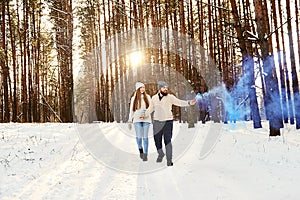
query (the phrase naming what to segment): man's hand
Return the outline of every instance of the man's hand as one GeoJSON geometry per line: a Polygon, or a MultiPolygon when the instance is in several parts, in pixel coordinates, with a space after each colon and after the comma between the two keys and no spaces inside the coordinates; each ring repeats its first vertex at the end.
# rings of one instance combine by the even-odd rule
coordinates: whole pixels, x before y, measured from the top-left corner
{"type": "Polygon", "coordinates": [[[195,105],[196,103],[196,98],[193,99],[189,101],[189,105],[195,105]]]}
{"type": "Polygon", "coordinates": [[[140,119],[143,120],[144,120],[145,116],[145,114],[146,110],[144,109],[143,109],[140,114],[140,119]]]}

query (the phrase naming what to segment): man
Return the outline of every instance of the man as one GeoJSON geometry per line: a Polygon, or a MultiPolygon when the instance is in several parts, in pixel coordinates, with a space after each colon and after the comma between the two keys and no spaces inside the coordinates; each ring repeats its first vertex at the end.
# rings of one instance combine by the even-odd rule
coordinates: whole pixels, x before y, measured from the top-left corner
{"type": "Polygon", "coordinates": [[[162,162],[163,158],[165,154],[162,148],[162,137],[164,138],[164,142],[166,150],[167,166],[173,166],[172,157],[172,145],[171,141],[173,132],[173,122],[172,105],[183,107],[184,106],[195,105],[196,99],[189,101],[181,100],[177,98],[173,95],[168,93],[168,86],[166,82],[160,81],[158,83],[158,93],[152,97],[152,106],[146,111],[146,115],[154,111],[153,120],[153,127],[154,139],[158,155],[156,162],[162,162]]]}

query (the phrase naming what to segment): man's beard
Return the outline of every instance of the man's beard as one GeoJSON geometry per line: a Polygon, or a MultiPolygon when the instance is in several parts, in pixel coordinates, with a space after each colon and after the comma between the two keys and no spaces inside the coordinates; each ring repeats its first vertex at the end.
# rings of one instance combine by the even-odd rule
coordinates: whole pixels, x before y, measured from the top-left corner
{"type": "Polygon", "coordinates": [[[168,91],[164,92],[165,91],[160,91],[160,92],[163,96],[167,96],[168,95],[168,91]]]}

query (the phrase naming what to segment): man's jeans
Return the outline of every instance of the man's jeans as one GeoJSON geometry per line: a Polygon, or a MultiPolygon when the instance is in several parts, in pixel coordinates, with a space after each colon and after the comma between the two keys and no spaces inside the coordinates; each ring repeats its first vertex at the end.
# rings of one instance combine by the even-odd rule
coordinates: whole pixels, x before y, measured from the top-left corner
{"type": "Polygon", "coordinates": [[[159,154],[161,154],[163,153],[162,146],[162,137],[164,137],[164,142],[166,150],[166,154],[167,160],[172,160],[172,143],[171,143],[173,128],[173,120],[163,121],[158,121],[154,120],[153,125],[153,129],[154,137],[156,148],[159,154]]]}

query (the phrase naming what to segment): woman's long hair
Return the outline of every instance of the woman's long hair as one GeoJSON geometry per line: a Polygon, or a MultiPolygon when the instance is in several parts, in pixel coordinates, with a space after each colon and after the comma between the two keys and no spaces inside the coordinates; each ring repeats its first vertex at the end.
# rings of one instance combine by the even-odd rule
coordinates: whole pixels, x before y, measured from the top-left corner
{"type": "MultiPolygon", "coordinates": [[[[135,96],[135,98],[133,104],[133,111],[135,112],[137,110],[141,108],[141,99],[142,93],[140,92],[140,88],[136,91],[135,96]]],[[[143,99],[146,105],[146,108],[150,107],[149,106],[149,102],[146,91],[145,90],[143,97],[143,99]]]]}

